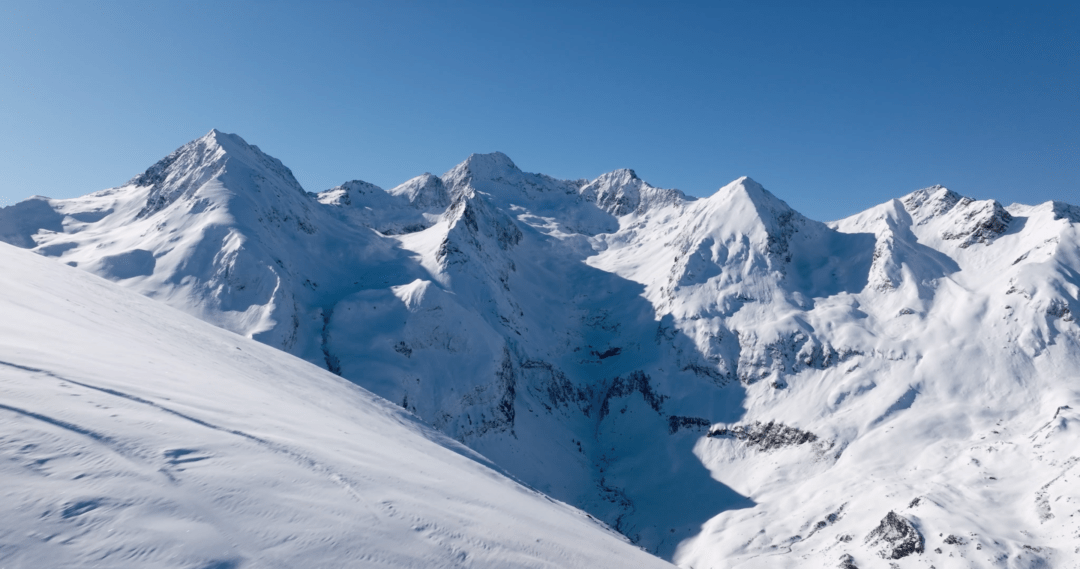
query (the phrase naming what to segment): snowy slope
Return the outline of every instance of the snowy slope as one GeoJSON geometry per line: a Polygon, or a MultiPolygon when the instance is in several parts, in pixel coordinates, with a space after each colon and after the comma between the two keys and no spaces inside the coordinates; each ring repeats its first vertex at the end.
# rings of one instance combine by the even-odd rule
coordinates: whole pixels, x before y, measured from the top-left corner
{"type": "Polygon", "coordinates": [[[408,567],[666,567],[576,510],[523,487],[485,465],[485,460],[368,392],[289,355],[213,327],[93,276],[0,244],[0,385],[0,471],[4,517],[0,525],[0,565],[7,567],[408,567]]]}
{"type": "Polygon", "coordinates": [[[532,486],[591,513],[650,551],[686,567],[783,566],[1017,567],[1080,564],[1075,468],[1080,330],[1072,317],[1080,307],[1080,208],[1060,203],[1025,206],[971,200],[940,187],[921,190],[829,225],[806,218],[750,178],[740,178],[702,200],[651,186],[626,169],[590,180],[562,180],[522,171],[504,154],[474,155],[442,176],[422,175],[388,191],[356,180],[316,195],[301,190],[282,165],[234,136],[215,132],[182,148],[127,186],[72,200],[32,199],[0,211],[0,239],[87,269],[202,318],[309,360],[398,404],[532,486]]]}
{"type": "MultiPolygon", "coordinates": [[[[739,322],[740,368],[751,365],[744,423],[781,421],[813,434],[816,439],[762,453],[752,449],[769,447],[767,432],[759,442],[737,431],[702,439],[694,449],[715,476],[756,502],[752,510],[727,512],[711,520],[695,540],[683,544],[677,561],[697,567],[733,564],[764,567],[799,566],[814,558],[866,567],[884,566],[881,556],[900,566],[972,567],[1072,566],[1078,559],[1080,496],[1076,492],[1077,430],[1068,426],[1078,402],[1080,359],[1077,328],[1071,316],[1077,302],[1078,226],[1064,204],[1012,208],[1007,220],[997,204],[972,202],[933,187],[832,225],[852,236],[874,236],[871,258],[862,242],[828,250],[851,263],[870,263],[864,287],[814,297],[796,312],[776,300],[751,312],[756,322],[739,322]],[[774,383],[753,382],[756,374],[774,383]]],[[[720,321],[734,324],[746,308],[720,321]]],[[[791,431],[774,440],[793,440],[791,431]]],[[[788,277],[801,269],[788,265],[788,277]]]]}

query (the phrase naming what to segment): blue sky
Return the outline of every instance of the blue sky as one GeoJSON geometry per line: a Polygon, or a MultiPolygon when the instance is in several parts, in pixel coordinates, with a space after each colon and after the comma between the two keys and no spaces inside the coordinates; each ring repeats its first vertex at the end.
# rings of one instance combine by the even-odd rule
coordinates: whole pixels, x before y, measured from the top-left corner
{"type": "Polygon", "coordinates": [[[634,168],[649,183],[705,196],[740,175],[750,175],[804,214],[820,220],[839,218],[936,182],[973,197],[1032,203],[1053,199],[1080,203],[1080,2],[775,2],[763,1],[664,2],[513,1],[281,2],[259,1],[57,2],[0,2],[0,206],[36,194],[66,198],[121,184],[176,148],[214,128],[239,134],[289,166],[306,189],[316,192],[355,178],[390,187],[425,171],[440,174],[475,152],[505,151],[522,169],[563,178],[589,178],[620,167],[634,168]]]}

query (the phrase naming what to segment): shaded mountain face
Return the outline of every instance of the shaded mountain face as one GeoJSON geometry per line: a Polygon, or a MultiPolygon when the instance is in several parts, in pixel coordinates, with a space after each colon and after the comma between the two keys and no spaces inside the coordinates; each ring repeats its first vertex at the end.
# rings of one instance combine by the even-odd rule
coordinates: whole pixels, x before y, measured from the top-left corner
{"type": "Polygon", "coordinates": [[[4,487],[0,525],[3,564],[14,567],[136,567],[140,568],[343,567],[405,568],[606,567],[671,567],[585,514],[520,485],[481,456],[419,422],[413,415],[357,386],[292,356],[217,328],[82,271],[0,243],[0,386],[0,473],[4,487]]]}
{"type": "Polygon", "coordinates": [[[1074,315],[1080,308],[1080,209],[1059,203],[1025,206],[973,200],[934,186],[827,225],[806,218],[750,178],[740,178],[705,199],[653,187],[626,169],[589,180],[564,180],[523,172],[505,154],[474,155],[442,176],[422,175],[388,191],[356,180],[316,195],[303,192],[285,167],[235,136],[214,131],[181,149],[123,187],[69,200],[34,199],[0,210],[0,238],[103,276],[220,326],[301,357],[374,391],[484,455],[529,485],[592,513],[649,551],[683,565],[803,566],[810,557],[818,564],[874,566],[883,554],[899,565],[998,566],[1004,558],[1055,563],[1080,556],[1070,544],[1077,531],[1074,444],[1068,409],[1080,408],[1075,376],[1080,360],[1074,315]],[[966,536],[962,545],[942,544],[940,535],[966,536]]]}

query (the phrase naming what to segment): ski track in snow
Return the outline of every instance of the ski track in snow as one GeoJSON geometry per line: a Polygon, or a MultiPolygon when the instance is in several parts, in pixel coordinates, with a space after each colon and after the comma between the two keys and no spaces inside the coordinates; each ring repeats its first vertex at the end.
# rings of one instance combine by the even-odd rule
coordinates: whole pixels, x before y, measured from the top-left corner
{"type": "MultiPolygon", "coordinates": [[[[59,376],[48,371],[0,361],[1,365],[48,376],[68,385],[74,385],[144,405],[172,415],[199,426],[242,438],[274,452],[288,457],[300,465],[314,472],[324,475],[341,486],[350,497],[364,505],[363,498],[353,489],[357,484],[331,468],[302,453],[277,443],[238,430],[225,428],[174,410],[157,403],[113,389],[98,387],[59,376]]],[[[0,403],[1,408],[57,426],[88,437],[107,446],[119,454],[124,454],[123,449],[114,438],[64,421],[0,403]]],[[[193,458],[169,461],[173,463],[190,462],[193,458]]],[[[187,453],[186,448],[165,452],[187,453]]]]}

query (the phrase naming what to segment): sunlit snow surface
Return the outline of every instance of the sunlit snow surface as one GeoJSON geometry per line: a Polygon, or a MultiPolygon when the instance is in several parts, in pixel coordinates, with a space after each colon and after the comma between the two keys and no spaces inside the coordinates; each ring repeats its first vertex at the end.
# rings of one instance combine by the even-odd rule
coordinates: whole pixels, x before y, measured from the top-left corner
{"type": "MultiPolygon", "coordinates": [[[[306,193],[282,164],[236,136],[215,131],[185,146],[124,186],[68,201],[36,198],[0,210],[0,239],[74,265],[219,326],[313,362],[394,402],[542,492],[588,511],[650,551],[685,567],[1067,567],[1080,564],[1080,327],[1080,208],[1055,202],[1030,207],[967,199],[939,186],[921,190],[828,225],[807,219],[752,180],[742,177],[702,200],[651,186],[626,169],[591,180],[562,180],[523,172],[504,154],[475,155],[442,176],[421,175],[387,191],[355,180],[317,195],[306,193]]],[[[281,396],[272,383],[249,398],[271,408],[281,396]]],[[[261,404],[237,402],[232,429],[249,431],[241,416],[261,404]]]]}
{"type": "Polygon", "coordinates": [[[280,567],[665,567],[578,511],[525,488],[491,469],[474,452],[420,424],[410,414],[327,372],[281,352],[211,326],[99,278],[0,243],[0,493],[0,567],[184,567],[201,568],[280,567]]]}

